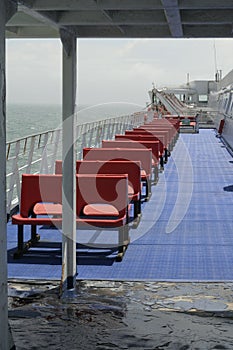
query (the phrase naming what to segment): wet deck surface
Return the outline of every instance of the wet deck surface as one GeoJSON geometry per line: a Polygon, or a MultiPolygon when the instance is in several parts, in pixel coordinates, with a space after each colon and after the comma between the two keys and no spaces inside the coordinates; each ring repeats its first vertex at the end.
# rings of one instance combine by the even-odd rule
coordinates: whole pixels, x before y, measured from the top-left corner
{"type": "MultiPolygon", "coordinates": [[[[215,130],[200,130],[200,134],[181,134],[163,173],[159,173],[159,181],[157,185],[152,187],[152,195],[149,201],[142,205],[142,218],[139,227],[130,229],[131,242],[122,262],[115,262],[115,251],[94,250],[90,248],[92,243],[97,243],[101,246],[102,242],[112,244],[116,243],[117,234],[110,234],[106,232],[99,233],[92,231],[77,231],[77,241],[83,246],[78,251],[78,279],[125,281],[233,281],[233,221],[232,217],[233,195],[233,159],[219,139],[215,137],[215,130]]],[[[8,228],[8,270],[9,278],[32,279],[59,280],[61,275],[61,235],[59,231],[40,227],[41,242],[36,249],[32,249],[22,258],[15,260],[11,257],[16,248],[17,228],[9,223],[8,228]]],[[[26,232],[29,239],[29,228],[26,232]]]]}
{"type": "Polygon", "coordinates": [[[194,350],[233,349],[233,305],[232,301],[233,283],[177,283],[141,282],[79,281],[76,291],[59,299],[59,283],[47,284],[34,283],[22,284],[13,282],[9,284],[9,319],[14,341],[17,349],[49,349],[54,350],[61,349],[100,350],[123,349],[136,349],[141,350],[154,349],[183,350],[190,349],[194,350]]]}

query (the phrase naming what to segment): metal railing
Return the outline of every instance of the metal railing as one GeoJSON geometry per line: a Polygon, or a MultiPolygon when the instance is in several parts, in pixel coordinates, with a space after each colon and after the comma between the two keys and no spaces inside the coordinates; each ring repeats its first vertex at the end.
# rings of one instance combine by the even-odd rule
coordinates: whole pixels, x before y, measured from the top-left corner
{"type": "MultiPolygon", "coordinates": [[[[7,167],[6,172],[7,210],[7,214],[10,215],[11,211],[19,204],[21,188],[21,177],[23,173],[31,174],[42,173],[53,173],[56,159],[62,159],[62,129],[56,129],[25,137],[6,143],[6,159],[7,167]]],[[[116,133],[123,133],[127,129],[131,129],[144,123],[145,110],[134,114],[101,120],[77,125],[76,127],[77,159],[82,159],[82,149],[85,147],[100,147],[102,139],[113,139],[116,133]]],[[[148,113],[147,120],[152,119],[152,114],[148,113]]]]}

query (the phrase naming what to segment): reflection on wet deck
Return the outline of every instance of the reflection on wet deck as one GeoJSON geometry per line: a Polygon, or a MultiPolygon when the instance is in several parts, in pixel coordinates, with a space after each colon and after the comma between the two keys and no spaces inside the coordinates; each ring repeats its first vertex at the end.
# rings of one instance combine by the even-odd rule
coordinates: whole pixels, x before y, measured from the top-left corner
{"type": "Polygon", "coordinates": [[[82,350],[91,349],[103,350],[118,349],[136,349],[140,350],[153,349],[175,350],[194,349],[204,350],[221,349],[232,349],[233,340],[232,327],[233,308],[232,303],[232,284],[214,283],[207,284],[201,283],[117,282],[109,281],[80,281],[76,291],[62,299],[58,299],[59,282],[51,284],[27,284],[9,283],[9,315],[10,323],[17,349],[29,349],[32,345],[36,349],[56,349],[78,349],[82,350]]]}

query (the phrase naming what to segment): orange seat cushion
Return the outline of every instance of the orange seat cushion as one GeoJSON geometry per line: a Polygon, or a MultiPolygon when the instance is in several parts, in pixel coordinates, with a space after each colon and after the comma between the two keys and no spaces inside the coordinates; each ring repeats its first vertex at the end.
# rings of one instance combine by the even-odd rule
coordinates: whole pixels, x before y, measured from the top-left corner
{"type": "Polygon", "coordinates": [[[33,209],[34,214],[38,216],[39,215],[62,215],[62,206],[61,204],[49,203],[36,203],[33,209]]]}
{"type": "Polygon", "coordinates": [[[86,204],[83,210],[83,214],[89,216],[108,216],[115,217],[119,216],[119,212],[113,205],[109,204],[100,204],[98,203],[94,204],[86,204]]]}

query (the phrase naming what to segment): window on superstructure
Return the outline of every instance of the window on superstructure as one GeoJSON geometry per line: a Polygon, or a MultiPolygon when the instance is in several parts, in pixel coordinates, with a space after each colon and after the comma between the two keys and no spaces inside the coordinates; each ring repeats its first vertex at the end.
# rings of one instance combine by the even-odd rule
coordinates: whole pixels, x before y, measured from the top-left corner
{"type": "Polygon", "coordinates": [[[199,102],[208,102],[208,95],[204,94],[200,95],[198,97],[199,102]]]}

